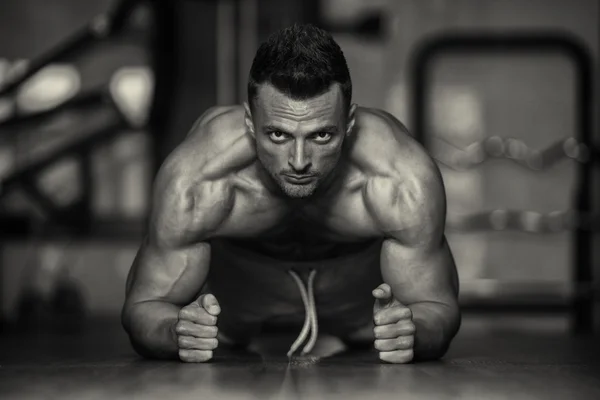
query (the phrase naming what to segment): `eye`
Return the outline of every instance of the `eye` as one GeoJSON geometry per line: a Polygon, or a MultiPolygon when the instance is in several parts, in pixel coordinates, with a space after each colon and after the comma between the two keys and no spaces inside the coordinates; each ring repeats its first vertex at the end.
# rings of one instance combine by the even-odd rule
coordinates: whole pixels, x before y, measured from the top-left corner
{"type": "Polygon", "coordinates": [[[327,132],[320,132],[314,135],[314,137],[315,141],[323,143],[323,142],[327,142],[332,138],[332,134],[327,132]]]}
{"type": "Polygon", "coordinates": [[[284,133],[279,131],[272,131],[274,132],[269,132],[268,136],[273,142],[280,143],[286,140],[287,138],[287,134],[284,133]]]}

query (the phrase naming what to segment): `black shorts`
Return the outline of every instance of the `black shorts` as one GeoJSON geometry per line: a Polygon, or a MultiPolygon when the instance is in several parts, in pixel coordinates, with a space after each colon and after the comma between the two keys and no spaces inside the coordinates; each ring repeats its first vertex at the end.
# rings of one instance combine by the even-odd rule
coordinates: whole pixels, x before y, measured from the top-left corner
{"type": "Polygon", "coordinates": [[[207,284],[203,291],[212,293],[217,299],[221,307],[218,323],[219,331],[227,337],[238,343],[246,343],[265,329],[273,329],[299,332],[304,321],[306,311],[297,282],[289,274],[289,270],[295,271],[305,284],[310,270],[316,270],[314,282],[314,296],[319,326],[319,331],[340,337],[346,336],[372,323],[374,298],[371,291],[382,283],[380,264],[381,240],[373,241],[364,246],[357,246],[357,251],[320,261],[298,262],[277,260],[221,240],[211,241],[211,263],[207,284]]]}

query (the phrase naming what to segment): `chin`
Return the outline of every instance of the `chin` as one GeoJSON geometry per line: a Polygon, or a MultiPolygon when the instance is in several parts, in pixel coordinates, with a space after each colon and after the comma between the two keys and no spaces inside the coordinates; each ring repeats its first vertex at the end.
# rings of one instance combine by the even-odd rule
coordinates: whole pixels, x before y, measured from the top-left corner
{"type": "Polygon", "coordinates": [[[316,190],[317,185],[313,184],[307,185],[296,185],[290,184],[286,182],[280,182],[280,186],[282,190],[288,197],[293,198],[306,198],[312,196],[316,190]]]}

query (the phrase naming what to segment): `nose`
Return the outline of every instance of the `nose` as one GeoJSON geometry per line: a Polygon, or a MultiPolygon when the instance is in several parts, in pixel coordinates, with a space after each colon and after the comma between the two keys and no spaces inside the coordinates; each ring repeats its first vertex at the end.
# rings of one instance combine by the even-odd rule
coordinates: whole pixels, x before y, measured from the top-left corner
{"type": "Polygon", "coordinates": [[[289,162],[290,166],[298,173],[305,172],[310,168],[311,164],[310,160],[306,153],[304,144],[304,140],[296,140],[289,162]]]}

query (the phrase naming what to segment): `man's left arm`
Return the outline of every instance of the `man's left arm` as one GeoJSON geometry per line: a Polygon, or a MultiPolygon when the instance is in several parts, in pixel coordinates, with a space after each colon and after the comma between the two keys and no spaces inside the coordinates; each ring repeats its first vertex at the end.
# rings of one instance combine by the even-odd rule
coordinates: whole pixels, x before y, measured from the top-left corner
{"type": "MultiPolygon", "coordinates": [[[[437,359],[443,356],[447,350],[460,325],[461,316],[456,296],[457,288],[455,268],[451,253],[444,238],[435,247],[410,247],[402,243],[397,239],[392,237],[385,240],[382,250],[381,259],[381,269],[384,282],[389,285],[393,298],[402,305],[408,307],[415,327],[413,346],[413,360],[419,361],[437,359]]],[[[374,319],[377,325],[377,314],[374,319]]]]}
{"type": "Polygon", "coordinates": [[[381,252],[381,271],[384,284],[379,296],[374,292],[381,309],[374,314],[376,346],[383,348],[379,358],[385,361],[398,363],[438,359],[445,354],[461,323],[461,315],[458,302],[459,285],[457,271],[452,254],[444,235],[446,208],[445,190],[437,167],[433,167],[426,178],[391,187],[395,182],[389,180],[380,184],[380,189],[374,193],[380,206],[378,212],[385,238],[381,252]],[[411,339],[402,336],[411,330],[402,327],[408,318],[414,325],[414,332],[411,339]],[[389,339],[395,329],[398,333],[396,353],[389,339]],[[407,358],[405,350],[409,341],[412,345],[412,360],[407,358]],[[390,322],[394,324],[394,328],[389,327],[390,322]],[[387,301],[385,291],[389,292],[387,301]]]}

